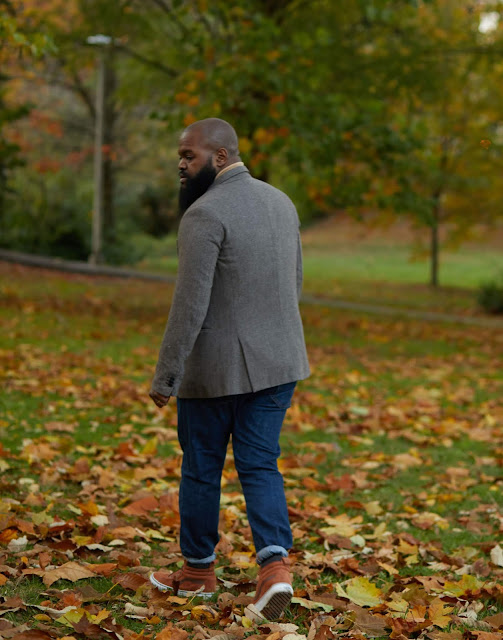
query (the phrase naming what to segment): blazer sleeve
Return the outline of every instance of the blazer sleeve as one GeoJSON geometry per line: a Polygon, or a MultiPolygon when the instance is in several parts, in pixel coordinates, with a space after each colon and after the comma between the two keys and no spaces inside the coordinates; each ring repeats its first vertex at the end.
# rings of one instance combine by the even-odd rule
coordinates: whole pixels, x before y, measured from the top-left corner
{"type": "Polygon", "coordinates": [[[303,266],[302,249],[300,233],[298,233],[297,256],[296,270],[297,286],[297,298],[299,302],[301,297],[303,281],[303,266]]]}
{"type": "Polygon", "coordinates": [[[166,396],[176,395],[182,380],[186,360],[192,350],[208,311],[215,270],[225,233],[221,222],[203,210],[195,208],[185,213],[180,224],[178,236],[178,272],[174,295],[160,351],[152,386],[152,390],[166,396]]]}

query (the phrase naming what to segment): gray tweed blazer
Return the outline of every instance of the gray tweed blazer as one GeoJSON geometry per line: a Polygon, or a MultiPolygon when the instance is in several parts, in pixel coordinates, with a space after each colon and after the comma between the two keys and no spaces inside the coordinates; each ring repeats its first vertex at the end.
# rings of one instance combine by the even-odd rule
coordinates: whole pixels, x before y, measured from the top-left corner
{"type": "Polygon", "coordinates": [[[181,398],[207,398],[252,392],[309,377],[309,368],[298,304],[302,283],[302,257],[297,212],[291,200],[278,189],[251,177],[245,166],[234,168],[219,176],[205,194],[189,207],[181,220],[178,237],[179,266],[175,291],[151,389],[167,396],[176,395],[181,398]]]}

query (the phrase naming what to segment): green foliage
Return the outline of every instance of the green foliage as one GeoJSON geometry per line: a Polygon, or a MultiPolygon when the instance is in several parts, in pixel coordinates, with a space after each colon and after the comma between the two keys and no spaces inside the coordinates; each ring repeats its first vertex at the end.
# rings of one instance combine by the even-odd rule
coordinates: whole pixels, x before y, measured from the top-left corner
{"type": "Polygon", "coordinates": [[[503,314],[503,272],[497,277],[480,285],[477,296],[478,303],[483,310],[492,314],[503,314]]]}
{"type": "Polygon", "coordinates": [[[89,253],[90,225],[90,213],[88,203],[92,200],[91,183],[64,171],[53,173],[38,173],[33,171],[28,174],[18,172],[12,181],[12,192],[6,200],[0,235],[2,246],[22,251],[71,259],[86,259],[89,253]]]}
{"type": "MultiPolygon", "coordinates": [[[[107,169],[106,226],[108,232],[125,212],[130,229],[160,235],[170,230],[174,221],[171,204],[176,186],[176,137],[183,128],[196,119],[217,115],[230,121],[238,132],[242,157],[254,175],[286,190],[294,199],[305,223],[343,208],[356,212],[379,209],[387,216],[409,215],[428,231],[448,223],[451,243],[462,241],[474,223],[494,220],[500,213],[501,190],[499,177],[503,166],[500,119],[503,91],[500,84],[501,62],[492,55],[501,46],[501,30],[485,35],[478,30],[483,6],[467,7],[454,0],[431,2],[372,0],[329,0],[271,2],[263,0],[165,2],[161,1],[55,0],[41,10],[30,0],[29,25],[17,24],[18,33],[45,34],[55,42],[59,50],[25,71],[43,77],[49,100],[36,106],[61,124],[62,137],[33,144],[33,131],[24,131],[32,146],[25,159],[31,167],[39,161],[38,152],[64,165],[68,154],[93,149],[96,49],[86,43],[89,35],[105,32],[113,41],[105,56],[110,74],[107,81],[107,169]]],[[[34,84],[33,95],[40,101],[38,85],[34,84]]]]}
{"type": "Polygon", "coordinates": [[[5,128],[19,120],[26,115],[29,109],[26,105],[12,107],[6,106],[4,98],[6,77],[0,74],[0,223],[1,221],[5,196],[8,189],[8,174],[16,167],[23,166],[24,162],[21,154],[19,145],[5,138],[5,128]]]}

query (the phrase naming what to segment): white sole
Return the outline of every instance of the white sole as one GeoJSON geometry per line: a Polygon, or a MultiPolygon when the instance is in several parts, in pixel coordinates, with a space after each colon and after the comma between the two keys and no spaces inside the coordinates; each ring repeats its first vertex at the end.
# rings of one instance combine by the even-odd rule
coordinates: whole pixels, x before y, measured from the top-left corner
{"type": "Polygon", "coordinates": [[[291,585],[287,583],[276,583],[270,587],[266,593],[253,605],[266,619],[271,620],[281,617],[282,613],[289,604],[293,595],[293,589],[291,585]]]}
{"type": "MultiPolygon", "coordinates": [[[[211,592],[193,591],[188,591],[179,589],[177,595],[181,597],[190,597],[195,596],[207,599],[212,597],[215,594],[211,592]]],[[[153,572],[149,577],[150,581],[156,588],[162,592],[173,591],[173,587],[165,585],[161,583],[155,578],[153,572]]]]}

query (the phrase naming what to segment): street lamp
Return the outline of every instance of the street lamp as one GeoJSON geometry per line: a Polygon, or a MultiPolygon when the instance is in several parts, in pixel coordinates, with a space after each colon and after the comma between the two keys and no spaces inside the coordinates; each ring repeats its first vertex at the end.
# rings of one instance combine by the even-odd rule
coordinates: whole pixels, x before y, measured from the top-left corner
{"type": "Polygon", "coordinates": [[[94,184],[91,253],[88,260],[92,264],[98,264],[103,262],[102,246],[103,242],[103,214],[104,192],[103,167],[104,123],[105,99],[105,63],[104,48],[111,44],[113,38],[99,34],[87,38],[87,44],[98,46],[97,63],[97,79],[95,113],[95,135],[94,158],[94,184]]]}

